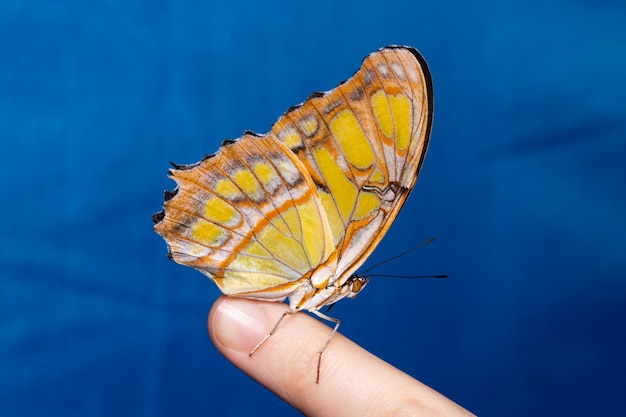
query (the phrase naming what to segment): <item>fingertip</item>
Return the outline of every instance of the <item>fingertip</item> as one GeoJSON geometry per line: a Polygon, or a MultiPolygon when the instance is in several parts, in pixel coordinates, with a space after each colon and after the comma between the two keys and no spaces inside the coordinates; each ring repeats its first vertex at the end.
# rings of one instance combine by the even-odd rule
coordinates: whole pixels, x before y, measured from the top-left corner
{"type": "Polygon", "coordinates": [[[269,339],[250,357],[250,352],[275,326],[289,308],[283,303],[264,302],[226,297],[221,297],[214,305],[208,317],[208,327],[212,340],[220,352],[236,366],[301,411],[309,413],[324,407],[325,401],[316,401],[321,397],[335,398],[333,402],[336,406],[346,394],[339,391],[337,384],[343,381],[354,379],[345,374],[345,362],[337,357],[333,351],[342,352],[352,357],[347,363],[352,363],[359,348],[339,334],[335,334],[322,359],[320,384],[316,383],[319,351],[331,333],[332,329],[304,313],[291,314],[283,320],[269,339]]]}
{"type": "Polygon", "coordinates": [[[306,380],[315,384],[318,351],[331,329],[304,313],[296,313],[283,317],[290,309],[283,303],[258,301],[247,299],[222,296],[214,304],[209,314],[207,323],[210,336],[214,344],[225,357],[244,372],[273,391],[288,391],[285,387],[293,386],[292,381],[306,380]],[[253,348],[257,348],[251,355],[253,348]],[[272,332],[271,337],[266,337],[272,332]]]}

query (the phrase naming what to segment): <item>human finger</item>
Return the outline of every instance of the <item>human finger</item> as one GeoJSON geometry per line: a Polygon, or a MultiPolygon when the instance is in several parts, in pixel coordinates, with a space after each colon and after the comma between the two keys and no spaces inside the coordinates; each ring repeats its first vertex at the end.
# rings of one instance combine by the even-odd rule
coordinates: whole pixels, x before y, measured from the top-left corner
{"type": "Polygon", "coordinates": [[[250,357],[250,352],[267,334],[289,308],[284,304],[226,297],[220,297],[212,309],[208,321],[210,335],[217,348],[232,362],[244,372],[306,415],[313,416],[367,416],[406,415],[459,416],[471,414],[450,400],[411,377],[366,351],[340,334],[336,334],[324,352],[321,360],[320,381],[316,383],[319,350],[330,335],[331,328],[306,314],[299,313],[286,316],[272,336],[250,357]]]}

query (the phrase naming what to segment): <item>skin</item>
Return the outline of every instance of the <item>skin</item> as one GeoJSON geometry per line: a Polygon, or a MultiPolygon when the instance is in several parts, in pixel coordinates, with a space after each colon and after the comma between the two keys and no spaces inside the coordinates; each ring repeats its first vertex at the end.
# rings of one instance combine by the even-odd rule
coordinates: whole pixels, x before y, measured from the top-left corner
{"type": "Polygon", "coordinates": [[[273,327],[288,307],[283,303],[265,302],[221,296],[215,303],[208,317],[208,330],[214,344],[223,355],[244,372],[307,416],[473,416],[469,412],[432,389],[373,355],[340,334],[336,334],[324,352],[321,364],[319,385],[316,380],[319,346],[329,337],[329,327],[306,314],[299,313],[286,316],[271,338],[250,357],[249,353],[273,327]]]}

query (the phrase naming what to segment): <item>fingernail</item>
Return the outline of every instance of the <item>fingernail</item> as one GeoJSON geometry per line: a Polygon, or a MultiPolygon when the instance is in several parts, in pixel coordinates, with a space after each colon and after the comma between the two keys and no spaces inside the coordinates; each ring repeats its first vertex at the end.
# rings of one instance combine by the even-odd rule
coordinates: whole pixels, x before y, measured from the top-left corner
{"type": "Polygon", "coordinates": [[[227,298],[218,305],[214,321],[215,337],[220,344],[229,349],[248,352],[255,347],[265,334],[265,327],[263,319],[264,313],[255,302],[247,300],[231,298],[227,298]]]}

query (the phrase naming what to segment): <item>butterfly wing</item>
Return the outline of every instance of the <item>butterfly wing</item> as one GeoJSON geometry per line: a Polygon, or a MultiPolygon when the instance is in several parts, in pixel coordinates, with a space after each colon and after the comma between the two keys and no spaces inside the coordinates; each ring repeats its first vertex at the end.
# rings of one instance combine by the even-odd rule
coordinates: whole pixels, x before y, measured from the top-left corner
{"type": "Polygon", "coordinates": [[[327,93],[314,95],[302,104],[291,109],[279,119],[272,129],[272,133],[296,154],[308,171],[317,189],[332,232],[333,240],[338,252],[339,286],[353,274],[380,242],[406,200],[418,176],[428,147],[433,115],[433,100],[431,76],[424,59],[415,49],[406,47],[386,47],[368,56],[353,77],[327,93]]]}

